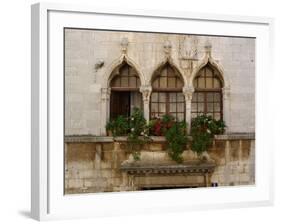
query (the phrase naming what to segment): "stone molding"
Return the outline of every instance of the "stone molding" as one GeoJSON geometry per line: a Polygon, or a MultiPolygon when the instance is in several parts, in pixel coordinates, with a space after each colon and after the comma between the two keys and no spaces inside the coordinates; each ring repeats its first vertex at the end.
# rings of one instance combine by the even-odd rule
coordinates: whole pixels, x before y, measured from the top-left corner
{"type": "MultiPolygon", "coordinates": [[[[115,138],[111,136],[101,136],[81,135],[69,135],[64,137],[65,143],[88,142],[123,142],[127,141],[127,137],[125,136],[115,137],[115,138]]],[[[255,140],[255,133],[229,133],[227,134],[219,135],[215,135],[214,138],[216,140],[255,140]]],[[[164,136],[151,136],[152,142],[156,143],[158,142],[159,143],[166,142],[166,140],[164,136]]],[[[188,136],[190,141],[191,140],[192,140],[191,136],[188,136]]]]}
{"type": "Polygon", "coordinates": [[[110,99],[110,97],[111,89],[109,88],[101,88],[101,99],[102,101],[106,101],[110,99]]]}
{"type": "Polygon", "coordinates": [[[121,165],[120,169],[125,172],[132,175],[138,175],[157,174],[163,175],[172,174],[200,174],[211,173],[214,171],[216,164],[213,162],[202,162],[179,164],[149,164],[134,162],[136,163],[132,163],[128,164],[126,163],[121,165]]]}

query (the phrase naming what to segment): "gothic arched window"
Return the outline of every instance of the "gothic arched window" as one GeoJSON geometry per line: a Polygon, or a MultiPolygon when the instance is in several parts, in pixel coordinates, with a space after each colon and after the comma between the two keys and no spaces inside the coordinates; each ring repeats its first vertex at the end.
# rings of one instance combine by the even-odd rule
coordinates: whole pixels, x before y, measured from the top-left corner
{"type": "Polygon", "coordinates": [[[183,95],[182,90],[184,84],[180,74],[177,69],[173,67],[167,62],[166,64],[162,66],[154,73],[152,81],[152,91],[150,103],[150,118],[152,119],[156,117],[161,117],[166,114],[169,114],[175,117],[179,121],[185,120],[185,100],[183,95]]]}
{"type": "Polygon", "coordinates": [[[193,118],[201,114],[211,115],[215,120],[223,119],[223,114],[222,93],[222,89],[223,85],[220,74],[217,69],[212,66],[209,63],[201,69],[198,73],[193,82],[195,90],[193,94],[192,101],[191,114],[193,118]]]}
{"type": "Polygon", "coordinates": [[[138,74],[136,70],[126,62],[124,62],[114,70],[111,75],[113,77],[110,83],[111,92],[110,103],[110,119],[113,119],[120,115],[122,115],[126,117],[130,115],[133,108],[136,107],[142,109],[142,96],[139,91],[140,83],[140,79],[138,74]]]}

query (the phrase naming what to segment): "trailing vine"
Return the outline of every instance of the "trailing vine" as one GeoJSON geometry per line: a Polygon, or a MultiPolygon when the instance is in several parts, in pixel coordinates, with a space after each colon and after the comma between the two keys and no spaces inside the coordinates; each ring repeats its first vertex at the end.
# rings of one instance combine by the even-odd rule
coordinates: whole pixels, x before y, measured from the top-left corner
{"type": "Polygon", "coordinates": [[[186,132],[186,123],[184,122],[177,122],[174,117],[168,114],[162,117],[162,119],[158,118],[151,122],[151,134],[154,135],[161,136],[165,136],[165,137],[167,141],[167,147],[166,149],[171,159],[179,163],[183,162],[182,154],[188,142],[188,140],[186,132]]]}
{"type": "Polygon", "coordinates": [[[181,163],[183,160],[182,154],[188,141],[188,139],[186,133],[186,123],[184,122],[176,122],[170,127],[172,128],[167,129],[166,134],[165,132],[165,137],[168,143],[167,144],[167,148],[170,158],[179,163],[181,163]]]}
{"type": "Polygon", "coordinates": [[[140,151],[143,147],[147,145],[147,143],[151,141],[151,139],[149,136],[149,125],[148,127],[145,117],[144,119],[143,112],[139,109],[134,107],[132,115],[129,118],[129,131],[127,139],[128,143],[128,147],[132,152],[132,154],[134,158],[134,160],[140,160],[140,151]]]}

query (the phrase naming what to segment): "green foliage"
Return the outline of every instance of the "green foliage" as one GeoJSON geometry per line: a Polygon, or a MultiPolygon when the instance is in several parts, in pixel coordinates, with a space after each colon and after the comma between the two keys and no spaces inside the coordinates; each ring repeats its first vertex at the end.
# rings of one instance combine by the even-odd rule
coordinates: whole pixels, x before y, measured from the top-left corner
{"type": "Polygon", "coordinates": [[[148,137],[149,131],[149,127],[147,124],[146,120],[143,115],[143,112],[139,109],[134,107],[132,115],[129,118],[129,131],[127,139],[128,143],[129,149],[133,151],[133,155],[135,160],[139,160],[139,155],[138,150],[139,150],[147,143],[151,140],[149,136],[148,137]]]}
{"type": "MultiPolygon", "coordinates": [[[[143,115],[143,113],[139,108],[134,108],[131,116],[127,118],[119,116],[114,120],[107,123],[106,128],[108,131],[112,131],[113,137],[127,135],[128,149],[130,149],[135,160],[140,160],[140,150],[148,144],[151,140],[149,134],[160,136],[165,136],[167,143],[167,150],[170,158],[179,163],[183,162],[182,154],[188,141],[186,133],[186,122],[176,122],[173,116],[169,115],[164,115],[162,119],[151,120],[148,125],[143,115]]],[[[221,120],[217,121],[211,117],[204,114],[192,119],[191,134],[192,138],[191,149],[200,155],[212,144],[213,139],[215,134],[223,134],[225,130],[225,123],[221,120]]]]}
{"type": "Polygon", "coordinates": [[[175,122],[172,126],[171,128],[167,129],[166,134],[165,132],[165,137],[167,141],[167,148],[169,156],[175,161],[179,163],[180,163],[183,161],[182,154],[188,141],[188,139],[186,133],[186,123],[184,122],[175,122]]]}
{"type": "Polygon", "coordinates": [[[152,135],[161,136],[165,136],[165,137],[167,141],[167,149],[169,157],[180,164],[183,161],[182,154],[188,141],[188,139],[186,133],[186,123],[184,122],[176,122],[174,117],[172,115],[166,114],[160,120],[159,118],[151,121],[150,124],[150,132],[152,135]]]}
{"type": "Polygon", "coordinates": [[[191,149],[196,152],[200,155],[201,154],[208,149],[208,148],[212,143],[215,134],[223,134],[225,130],[225,125],[224,121],[221,120],[217,121],[210,116],[208,116],[204,114],[202,114],[192,120],[191,124],[191,134],[192,138],[191,149]]]}
{"type": "Polygon", "coordinates": [[[128,132],[129,126],[128,121],[125,117],[120,115],[114,120],[109,121],[106,126],[106,130],[109,131],[111,131],[113,136],[115,137],[118,136],[123,136],[127,134],[128,132]]]}

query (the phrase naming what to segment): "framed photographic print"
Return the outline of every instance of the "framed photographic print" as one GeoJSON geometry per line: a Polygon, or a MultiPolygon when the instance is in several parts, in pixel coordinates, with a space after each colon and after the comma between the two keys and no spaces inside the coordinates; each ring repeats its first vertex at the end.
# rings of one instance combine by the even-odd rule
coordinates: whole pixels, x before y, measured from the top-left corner
{"type": "Polygon", "coordinates": [[[61,218],[91,217],[213,208],[270,205],[273,200],[272,144],[267,129],[270,107],[267,97],[272,75],[271,69],[273,20],[269,18],[246,17],[177,12],[112,10],[78,6],[41,3],[32,5],[32,217],[41,220],[61,218]]]}

